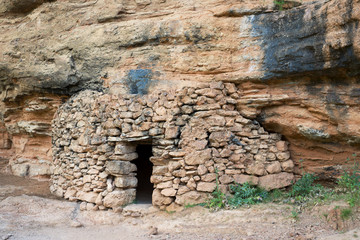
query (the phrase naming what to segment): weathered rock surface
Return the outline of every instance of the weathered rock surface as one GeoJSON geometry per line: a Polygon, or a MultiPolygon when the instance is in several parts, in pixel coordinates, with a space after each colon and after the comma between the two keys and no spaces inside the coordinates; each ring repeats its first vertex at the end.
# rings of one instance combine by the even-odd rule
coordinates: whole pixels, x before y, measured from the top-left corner
{"type": "Polygon", "coordinates": [[[0,3],[0,13],[6,13],[25,14],[29,12],[30,12],[45,2],[50,2],[55,0],[25,0],[27,1],[21,0],[1,0],[0,3]]]}
{"type": "MultiPolygon", "coordinates": [[[[51,158],[52,154],[51,149],[51,121],[54,114],[58,107],[62,102],[65,97],[52,94],[36,94],[29,96],[22,96],[4,103],[0,103],[1,112],[0,117],[2,121],[0,124],[0,151],[1,157],[10,160],[10,169],[13,174],[26,177],[39,178],[48,177],[50,173],[51,158]]],[[[6,94],[6,91],[1,94],[6,94]]]]}
{"type": "MultiPolygon", "coordinates": [[[[302,1],[286,11],[276,11],[271,0],[259,1],[189,1],[160,0],[138,1],[121,1],[107,0],[74,2],[70,0],[56,1],[37,0],[27,1],[0,0],[0,79],[1,99],[0,154],[10,160],[10,164],[18,174],[29,176],[32,164],[40,166],[39,161],[50,161],[50,122],[57,107],[67,96],[84,89],[102,90],[117,93],[145,93],[161,88],[177,88],[184,85],[195,85],[200,81],[223,81],[236,83],[239,91],[232,93],[238,95],[237,108],[243,116],[257,120],[269,131],[280,133],[290,142],[290,152],[298,167],[300,158],[306,170],[322,173],[328,177],[351,153],[359,151],[359,71],[360,67],[359,0],[344,0],[302,1]],[[27,165],[19,173],[16,164],[27,165]]],[[[165,135],[178,134],[173,128],[165,135]]],[[[202,142],[196,142],[196,148],[202,148],[202,142]]],[[[191,108],[185,108],[191,113],[191,108]]]]}

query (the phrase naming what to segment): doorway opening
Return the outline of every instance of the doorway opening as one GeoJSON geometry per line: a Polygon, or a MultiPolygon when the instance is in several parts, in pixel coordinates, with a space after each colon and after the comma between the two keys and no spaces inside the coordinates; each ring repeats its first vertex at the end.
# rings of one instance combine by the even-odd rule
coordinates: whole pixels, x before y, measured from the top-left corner
{"type": "Polygon", "coordinates": [[[152,202],[153,185],[150,181],[150,178],[152,174],[153,166],[152,161],[151,163],[150,158],[152,155],[152,145],[146,144],[140,144],[136,146],[136,151],[138,154],[138,158],[131,163],[134,163],[137,167],[137,177],[138,183],[136,191],[136,202],[139,203],[147,203],[147,204],[152,202]]]}

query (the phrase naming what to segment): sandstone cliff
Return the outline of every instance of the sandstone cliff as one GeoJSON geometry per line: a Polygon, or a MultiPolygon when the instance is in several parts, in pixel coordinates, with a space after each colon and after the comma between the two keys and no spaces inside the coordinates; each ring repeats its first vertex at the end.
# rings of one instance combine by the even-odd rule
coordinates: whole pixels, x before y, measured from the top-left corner
{"type": "Polygon", "coordinates": [[[84,89],[89,89],[114,93],[146,93],[158,89],[174,89],[207,81],[235,82],[239,90],[238,111],[245,117],[255,119],[268,131],[280,133],[289,141],[292,158],[298,163],[302,158],[306,169],[330,176],[337,165],[341,165],[351,153],[359,151],[360,135],[359,120],[360,70],[360,34],[359,30],[360,0],[348,0],[302,1],[302,5],[289,3],[288,9],[281,11],[275,10],[272,1],[222,1],[208,0],[204,1],[146,0],[98,0],[18,1],[0,0],[0,43],[1,134],[0,151],[2,158],[11,159],[12,171],[16,174],[35,176],[47,175],[51,156],[50,122],[57,107],[71,95],[84,89]]]}

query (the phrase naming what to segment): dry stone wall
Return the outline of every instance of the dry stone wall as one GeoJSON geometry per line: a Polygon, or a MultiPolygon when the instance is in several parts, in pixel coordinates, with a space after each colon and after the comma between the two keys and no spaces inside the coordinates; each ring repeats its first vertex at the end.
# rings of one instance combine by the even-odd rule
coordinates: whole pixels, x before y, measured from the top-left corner
{"type": "Polygon", "coordinates": [[[248,182],[269,189],[282,188],[290,185],[294,179],[294,164],[290,157],[287,144],[279,134],[266,132],[258,122],[244,118],[235,108],[239,97],[238,90],[233,83],[212,82],[203,84],[197,87],[187,87],[174,91],[155,91],[147,95],[124,95],[106,94],[87,90],[76,95],[59,108],[53,120],[53,165],[51,181],[51,191],[57,195],[73,201],[83,201],[82,208],[95,209],[117,208],[135,200],[138,180],[136,165],[131,162],[139,157],[135,147],[141,143],[151,144],[153,156],[149,159],[153,164],[151,180],[153,184],[152,204],[163,209],[202,202],[215,190],[217,177],[222,191],[227,191],[230,184],[248,182]]]}

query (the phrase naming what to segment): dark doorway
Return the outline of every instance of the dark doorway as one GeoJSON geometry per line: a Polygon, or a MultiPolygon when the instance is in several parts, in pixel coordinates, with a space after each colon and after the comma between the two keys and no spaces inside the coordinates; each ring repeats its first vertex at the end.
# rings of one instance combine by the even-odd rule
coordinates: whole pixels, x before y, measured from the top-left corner
{"type": "Polygon", "coordinates": [[[136,194],[136,202],[139,203],[151,203],[152,201],[153,184],[150,182],[150,178],[152,174],[153,165],[150,160],[149,160],[152,155],[152,145],[139,144],[136,149],[136,151],[138,154],[138,159],[134,160],[133,162],[137,167],[137,174],[138,184],[136,194]]]}

